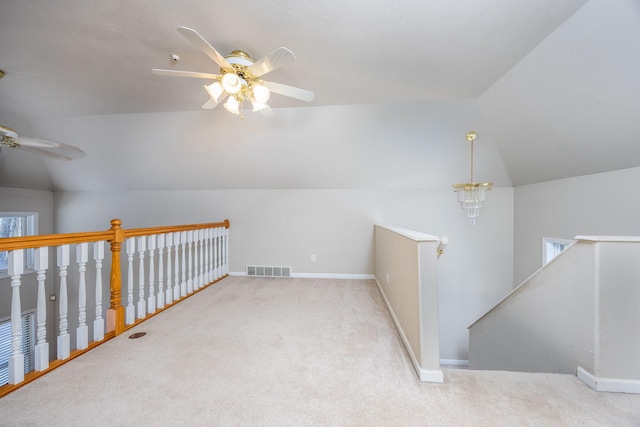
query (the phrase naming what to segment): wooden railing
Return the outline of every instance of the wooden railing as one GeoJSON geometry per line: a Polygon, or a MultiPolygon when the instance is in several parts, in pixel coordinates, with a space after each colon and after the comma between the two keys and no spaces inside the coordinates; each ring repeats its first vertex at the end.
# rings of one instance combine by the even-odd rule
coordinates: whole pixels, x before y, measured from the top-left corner
{"type": "Polygon", "coordinates": [[[199,224],[131,229],[123,229],[120,219],[113,219],[109,230],[104,231],[21,237],[0,239],[0,251],[8,251],[8,271],[11,289],[11,355],[9,359],[9,384],[0,387],[0,397],[104,342],[228,275],[228,237],[229,221],[199,224]],[[22,341],[22,309],[21,286],[37,286],[36,311],[36,335],[34,371],[24,374],[24,357],[22,341]],[[110,305],[104,316],[103,307],[102,265],[106,255],[110,258],[109,291],[110,305]],[[56,325],[47,324],[47,299],[57,301],[58,314],[56,325]],[[57,325],[56,358],[50,362],[47,332],[55,330],[57,325]],[[86,277],[90,248],[95,262],[89,264],[95,272],[94,285],[88,289],[86,277]],[[58,275],[47,274],[50,254],[56,261],[58,275]],[[27,257],[35,272],[37,285],[27,275],[33,271],[24,271],[27,257]],[[75,246],[75,260],[78,268],[69,270],[71,245],[75,246]],[[58,292],[47,298],[46,287],[55,281],[58,292]],[[96,300],[92,310],[87,311],[87,295],[92,293],[96,300]],[[91,331],[93,340],[89,341],[89,317],[93,319],[91,331]],[[76,337],[74,350],[71,345],[71,334],[76,337]],[[122,279],[123,268],[127,273],[126,285],[122,279]],[[123,243],[125,247],[126,261],[121,255],[123,243]],[[104,250],[105,242],[110,245],[110,253],[104,250]],[[70,322],[76,325],[75,331],[69,327],[70,322]],[[73,292],[69,293],[69,281],[73,292]],[[138,262],[133,262],[137,254],[138,262]]]}

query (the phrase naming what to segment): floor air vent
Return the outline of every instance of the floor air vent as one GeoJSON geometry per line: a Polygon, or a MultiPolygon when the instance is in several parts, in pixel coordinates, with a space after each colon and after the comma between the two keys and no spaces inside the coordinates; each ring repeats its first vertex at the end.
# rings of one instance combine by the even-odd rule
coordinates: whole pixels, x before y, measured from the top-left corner
{"type": "Polygon", "coordinates": [[[246,268],[247,276],[260,277],[291,277],[291,267],[283,267],[261,266],[247,266],[246,268]]]}

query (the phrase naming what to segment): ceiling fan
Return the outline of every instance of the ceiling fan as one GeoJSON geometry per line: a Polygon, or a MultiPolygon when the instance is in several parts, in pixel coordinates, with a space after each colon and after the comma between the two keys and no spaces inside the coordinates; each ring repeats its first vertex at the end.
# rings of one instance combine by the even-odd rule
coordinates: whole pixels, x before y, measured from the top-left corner
{"type": "Polygon", "coordinates": [[[39,154],[59,160],[65,161],[84,157],[87,153],[76,147],[56,142],[37,138],[19,137],[17,133],[14,129],[0,125],[0,147],[6,146],[12,148],[18,148],[22,150],[39,154]]]}
{"type": "MultiPolygon", "coordinates": [[[[308,102],[314,100],[314,92],[274,82],[262,81],[260,77],[272,71],[295,61],[295,56],[289,49],[282,47],[277,49],[256,62],[245,52],[240,50],[235,50],[226,56],[222,56],[198,33],[193,29],[182,26],[178,28],[179,32],[197,46],[220,67],[220,74],[160,69],[151,69],[152,73],[157,75],[196,78],[214,80],[212,84],[205,85],[205,89],[211,98],[201,106],[205,109],[213,109],[227,97],[224,107],[233,114],[241,115],[242,106],[244,101],[250,101],[254,112],[258,111],[264,116],[269,117],[273,115],[273,111],[268,104],[271,92],[308,102]]],[[[178,56],[171,56],[176,60],[178,56]]]]}

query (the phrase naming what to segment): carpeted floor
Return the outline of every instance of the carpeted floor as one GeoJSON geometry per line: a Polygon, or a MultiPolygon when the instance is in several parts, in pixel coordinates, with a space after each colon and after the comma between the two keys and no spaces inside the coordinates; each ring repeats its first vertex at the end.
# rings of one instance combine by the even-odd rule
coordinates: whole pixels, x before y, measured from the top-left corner
{"type": "Polygon", "coordinates": [[[640,396],[595,392],[572,375],[568,375],[444,369],[445,384],[420,384],[373,280],[272,279],[229,277],[19,390],[0,400],[0,426],[414,426],[640,426],[640,396]],[[138,330],[148,335],[134,340],[127,337],[138,330]]]}

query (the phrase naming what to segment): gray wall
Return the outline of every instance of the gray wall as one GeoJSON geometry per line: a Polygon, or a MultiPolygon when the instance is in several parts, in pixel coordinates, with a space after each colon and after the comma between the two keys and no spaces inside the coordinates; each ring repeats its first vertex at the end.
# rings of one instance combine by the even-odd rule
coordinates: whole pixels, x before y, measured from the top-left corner
{"type": "Polygon", "coordinates": [[[246,265],[276,265],[291,266],[294,273],[360,275],[374,275],[374,223],[390,224],[449,238],[448,249],[438,262],[440,297],[441,354],[444,359],[466,360],[468,348],[467,327],[511,290],[513,194],[511,188],[494,188],[478,225],[474,227],[467,224],[451,190],[229,190],[94,192],[56,192],[55,197],[57,217],[56,228],[59,232],[94,231],[108,228],[110,218],[121,218],[125,228],[202,222],[230,219],[230,259],[232,272],[243,272],[246,265]],[[316,262],[310,262],[310,254],[316,254],[316,262]]]}
{"type": "Polygon", "coordinates": [[[580,243],[572,246],[518,288],[497,306],[471,326],[469,330],[470,352],[470,369],[480,369],[575,374],[578,365],[592,372],[594,368],[596,307],[595,300],[597,278],[593,266],[597,261],[593,244],[580,243]]]}
{"type": "Polygon", "coordinates": [[[640,235],[640,200],[638,186],[640,179],[640,167],[622,170],[515,187],[514,254],[514,285],[518,285],[542,266],[542,237],[550,237],[572,239],[577,235],[640,235]]]}
{"type": "Polygon", "coordinates": [[[231,219],[231,271],[244,271],[246,264],[291,266],[294,272],[316,274],[373,274],[373,224],[383,223],[450,238],[447,254],[440,259],[441,349],[443,359],[467,360],[468,339],[466,327],[512,289],[513,191],[509,177],[475,99],[454,101],[399,104],[278,109],[273,120],[266,120],[259,115],[247,115],[243,121],[219,111],[44,118],[32,120],[34,134],[80,147],[87,152],[87,157],[69,162],[45,161],[45,167],[55,190],[56,232],[94,231],[109,228],[109,219],[120,218],[128,228],[231,219]],[[464,136],[470,130],[476,130],[479,136],[475,143],[475,178],[495,182],[477,227],[467,226],[450,185],[469,179],[469,145],[464,136]],[[316,254],[316,262],[310,262],[310,254],[316,254]]]}

